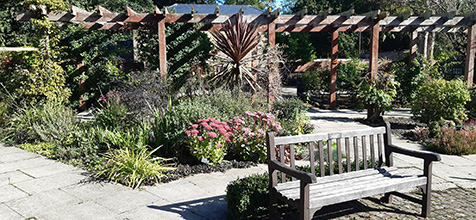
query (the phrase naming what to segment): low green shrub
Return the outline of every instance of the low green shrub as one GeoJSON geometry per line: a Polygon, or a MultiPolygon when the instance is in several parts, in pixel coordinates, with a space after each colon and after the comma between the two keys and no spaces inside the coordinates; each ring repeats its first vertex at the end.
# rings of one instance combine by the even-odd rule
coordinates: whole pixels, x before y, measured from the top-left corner
{"type": "MultiPolygon", "coordinates": [[[[362,78],[367,70],[367,66],[361,62],[357,59],[353,59],[347,63],[339,63],[337,70],[337,91],[343,91],[348,92],[353,99],[357,95],[356,91],[357,91],[362,80],[362,78]]],[[[329,68],[312,68],[307,71],[301,76],[304,91],[307,91],[311,95],[316,95],[320,92],[329,92],[330,73],[329,68]]]]}
{"type": "Polygon", "coordinates": [[[138,187],[146,181],[152,182],[158,182],[160,177],[164,176],[164,173],[172,169],[172,168],[164,164],[166,159],[158,157],[151,158],[151,155],[155,150],[149,153],[145,148],[134,150],[127,148],[123,148],[109,152],[105,155],[106,160],[106,164],[100,167],[96,176],[100,177],[104,177],[111,181],[118,182],[133,188],[138,187]]]}
{"type": "Polygon", "coordinates": [[[429,146],[430,149],[446,154],[455,155],[459,155],[476,154],[476,132],[475,128],[476,124],[473,120],[473,122],[466,124],[462,126],[448,127],[449,126],[442,127],[437,130],[437,134],[433,142],[429,146]]]}
{"type": "Polygon", "coordinates": [[[434,79],[430,78],[418,88],[412,96],[412,106],[411,111],[418,120],[427,123],[431,121],[438,121],[442,118],[446,120],[452,120],[456,122],[461,122],[467,119],[465,106],[468,101],[470,101],[470,96],[463,81],[459,80],[454,80],[448,81],[441,79],[434,79]]]}
{"type": "Polygon", "coordinates": [[[121,102],[121,97],[118,91],[109,91],[105,97],[101,94],[99,102],[103,107],[95,117],[96,124],[101,127],[107,129],[112,130],[116,130],[133,126],[135,121],[135,116],[128,114],[128,110],[126,106],[121,102]]]}
{"type": "Polygon", "coordinates": [[[254,174],[251,176],[239,179],[233,181],[227,186],[225,198],[227,202],[228,211],[227,215],[229,219],[237,220],[254,219],[266,219],[268,215],[269,199],[269,178],[267,173],[263,174],[254,174]]]}
{"type": "Polygon", "coordinates": [[[274,104],[273,108],[273,112],[279,120],[292,120],[295,118],[296,114],[299,114],[304,112],[308,110],[308,106],[298,98],[284,98],[284,99],[276,101],[274,104]]]}
{"type": "Polygon", "coordinates": [[[55,158],[56,152],[57,147],[55,143],[42,142],[40,143],[28,143],[17,145],[16,146],[22,149],[32,152],[37,153],[41,155],[45,156],[49,158],[55,158]]]}
{"type": "Polygon", "coordinates": [[[412,60],[412,64],[408,65],[408,57],[406,56],[403,60],[392,64],[390,70],[391,74],[395,75],[396,80],[400,83],[400,87],[397,88],[397,95],[396,100],[400,103],[405,105],[410,103],[412,98],[411,94],[420,87],[426,79],[430,78],[440,78],[440,73],[438,69],[437,65],[432,65],[427,59],[422,56],[419,56],[412,60]]]}
{"type": "Polygon", "coordinates": [[[10,119],[6,129],[6,138],[11,141],[18,144],[25,143],[31,143],[38,140],[46,142],[51,142],[60,143],[61,141],[72,133],[76,125],[73,111],[59,103],[46,103],[39,106],[34,106],[24,107],[14,114],[12,118],[10,119]]]}
{"type": "Polygon", "coordinates": [[[287,99],[280,100],[275,103],[273,109],[274,114],[275,114],[280,122],[283,129],[279,131],[278,136],[296,135],[307,134],[312,133],[314,128],[312,124],[310,124],[310,118],[305,115],[308,108],[300,99],[294,98],[285,98],[287,99]]]}

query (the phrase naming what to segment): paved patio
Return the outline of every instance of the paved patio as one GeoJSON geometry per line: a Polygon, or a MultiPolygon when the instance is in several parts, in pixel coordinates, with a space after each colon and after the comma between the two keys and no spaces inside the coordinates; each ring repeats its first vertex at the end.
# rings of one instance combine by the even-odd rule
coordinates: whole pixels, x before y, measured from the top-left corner
{"type": "MultiPolygon", "coordinates": [[[[134,190],[118,184],[92,182],[88,181],[89,172],[78,168],[48,159],[42,156],[13,147],[0,144],[0,219],[179,219],[226,219],[225,188],[230,181],[256,173],[264,173],[268,168],[263,164],[247,169],[233,169],[222,173],[200,174],[169,183],[134,190]]],[[[464,156],[455,156],[441,155],[443,161],[435,163],[433,167],[434,177],[433,187],[434,191],[433,218],[460,218],[472,219],[476,217],[473,211],[476,194],[476,155],[464,156]]],[[[375,198],[370,198],[325,208],[316,214],[315,219],[340,219],[363,218],[381,219],[396,218],[416,219],[420,209],[417,205],[398,199],[391,205],[384,205],[377,203],[375,198]]],[[[365,113],[348,110],[343,111],[321,110],[310,110],[308,113],[316,127],[316,132],[331,129],[347,130],[366,126],[350,119],[358,117],[364,117],[365,113]]],[[[396,155],[394,164],[402,168],[410,168],[417,172],[421,172],[422,160],[396,155]]],[[[395,137],[393,143],[411,149],[422,149],[422,146],[395,137]]],[[[409,114],[407,110],[398,110],[391,113],[405,117],[409,114]]],[[[293,219],[296,214],[290,214],[286,218],[293,219]]]]}

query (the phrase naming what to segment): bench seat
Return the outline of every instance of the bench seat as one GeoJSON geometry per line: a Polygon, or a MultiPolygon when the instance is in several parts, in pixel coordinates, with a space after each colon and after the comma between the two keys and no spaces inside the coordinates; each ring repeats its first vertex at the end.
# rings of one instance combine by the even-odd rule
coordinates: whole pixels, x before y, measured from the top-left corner
{"type": "MultiPolygon", "coordinates": [[[[320,208],[326,205],[330,205],[390,192],[423,186],[428,182],[426,176],[408,175],[395,167],[380,167],[382,168],[371,169],[352,172],[318,178],[316,183],[310,184],[310,209],[320,208]]],[[[290,181],[292,182],[279,183],[273,188],[283,200],[285,199],[292,203],[298,202],[300,195],[300,181],[290,181]]]]}

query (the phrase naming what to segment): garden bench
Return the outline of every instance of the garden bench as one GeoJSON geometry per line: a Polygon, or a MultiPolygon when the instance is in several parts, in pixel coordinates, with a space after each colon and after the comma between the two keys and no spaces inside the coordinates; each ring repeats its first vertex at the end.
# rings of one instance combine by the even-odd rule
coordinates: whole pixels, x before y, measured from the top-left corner
{"type": "Polygon", "coordinates": [[[401,197],[422,205],[422,216],[427,217],[430,213],[432,162],[441,160],[438,154],[409,150],[393,145],[391,141],[391,132],[390,125],[386,122],[386,126],[357,130],[311,134],[295,136],[275,137],[272,132],[267,133],[268,162],[270,181],[270,219],[279,219],[277,207],[278,200],[283,201],[300,210],[300,220],[310,220],[315,212],[325,206],[359,199],[380,194],[385,194],[380,201],[390,203],[393,195],[401,197]],[[393,153],[397,153],[424,159],[423,175],[411,175],[400,169],[393,167],[393,153]],[[309,152],[309,163],[310,173],[296,169],[296,146],[309,152]],[[423,191],[421,199],[398,192],[399,191],[413,188],[419,188],[423,191]],[[281,180],[278,184],[278,171],[281,180]],[[326,170],[326,166],[334,168],[326,170]]]}

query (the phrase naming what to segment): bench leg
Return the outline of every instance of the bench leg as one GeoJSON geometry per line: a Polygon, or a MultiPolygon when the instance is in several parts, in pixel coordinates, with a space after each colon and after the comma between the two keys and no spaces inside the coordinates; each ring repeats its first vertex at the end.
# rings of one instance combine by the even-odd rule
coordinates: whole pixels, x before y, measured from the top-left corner
{"type": "Polygon", "coordinates": [[[386,203],[392,203],[393,197],[390,193],[385,193],[383,197],[381,198],[381,202],[386,203]]]}
{"type": "Polygon", "coordinates": [[[278,213],[278,199],[276,194],[272,192],[270,192],[270,205],[269,210],[270,218],[268,219],[273,220],[280,219],[280,217],[278,213]]]}
{"type": "Polygon", "coordinates": [[[423,194],[422,197],[422,214],[421,212],[422,217],[428,217],[430,216],[431,192],[431,187],[427,185],[423,188],[422,189],[423,194]]]}
{"type": "Polygon", "coordinates": [[[424,163],[424,176],[428,177],[427,178],[427,182],[426,185],[422,187],[422,193],[423,191],[422,200],[422,211],[421,215],[424,217],[429,217],[430,215],[431,194],[432,176],[432,162],[430,161],[425,160],[424,163]]]}

